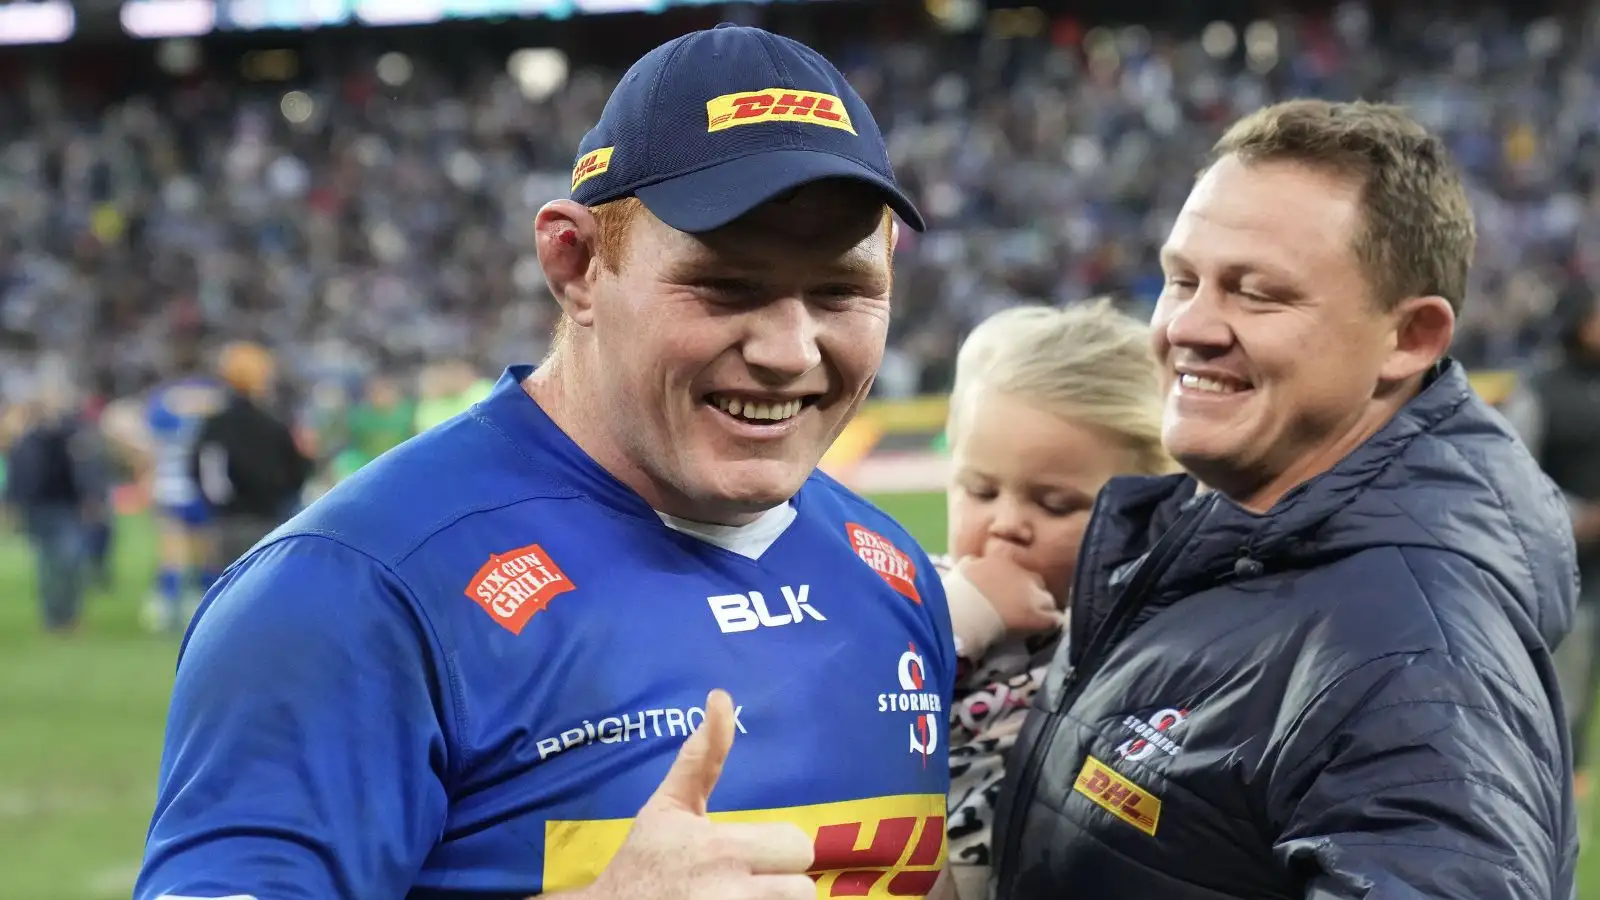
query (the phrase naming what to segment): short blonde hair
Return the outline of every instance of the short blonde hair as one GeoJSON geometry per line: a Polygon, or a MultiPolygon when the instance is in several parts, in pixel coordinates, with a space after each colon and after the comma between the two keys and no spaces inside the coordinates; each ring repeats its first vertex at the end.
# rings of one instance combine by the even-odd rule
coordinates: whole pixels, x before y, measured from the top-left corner
{"type": "Polygon", "coordinates": [[[1100,428],[1123,441],[1132,454],[1136,474],[1162,474],[1176,468],[1161,444],[1163,410],[1147,325],[1118,311],[1109,299],[1102,298],[1064,309],[1030,306],[1007,309],[981,322],[964,341],[957,358],[955,384],[951,394],[947,431],[952,442],[959,438],[968,406],[982,390],[997,390],[1068,419],[1100,428]]]}

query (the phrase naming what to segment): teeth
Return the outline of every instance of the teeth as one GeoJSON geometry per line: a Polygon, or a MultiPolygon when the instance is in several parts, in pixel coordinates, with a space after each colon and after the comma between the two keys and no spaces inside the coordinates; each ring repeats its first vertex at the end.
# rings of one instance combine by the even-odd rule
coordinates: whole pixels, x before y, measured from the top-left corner
{"type": "Polygon", "coordinates": [[[1182,387],[1188,390],[1227,394],[1237,392],[1239,387],[1217,380],[1189,374],[1181,374],[1180,383],[1182,387]]]}
{"type": "Polygon", "coordinates": [[[712,395],[711,399],[717,407],[730,415],[753,421],[781,421],[786,420],[798,414],[803,405],[799,398],[776,403],[749,401],[723,395],[712,395]]]}

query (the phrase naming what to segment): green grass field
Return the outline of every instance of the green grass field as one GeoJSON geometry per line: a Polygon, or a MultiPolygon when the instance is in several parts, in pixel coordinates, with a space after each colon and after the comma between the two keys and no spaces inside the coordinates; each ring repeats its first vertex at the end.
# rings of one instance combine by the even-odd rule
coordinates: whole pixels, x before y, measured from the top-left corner
{"type": "MultiPolygon", "coordinates": [[[[111,595],[94,597],[83,630],[68,639],[45,638],[38,630],[32,591],[32,566],[21,541],[9,535],[0,536],[0,900],[98,900],[129,897],[150,813],[176,642],[142,634],[135,617],[152,578],[153,536],[134,519],[119,530],[117,554],[118,587],[111,595]]],[[[878,501],[932,549],[944,547],[944,511],[942,495],[881,496],[878,501]]],[[[1600,858],[1588,854],[1580,874],[1588,896],[1600,897],[1600,858]]]]}

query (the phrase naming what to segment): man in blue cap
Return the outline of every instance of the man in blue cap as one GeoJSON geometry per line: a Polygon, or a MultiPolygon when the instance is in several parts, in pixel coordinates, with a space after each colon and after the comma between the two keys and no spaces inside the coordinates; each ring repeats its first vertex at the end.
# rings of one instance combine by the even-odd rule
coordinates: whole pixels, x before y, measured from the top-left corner
{"type": "Polygon", "coordinates": [[[571,199],[548,204],[535,219],[538,252],[564,321],[542,366],[511,366],[487,400],[368,465],[238,561],[209,594],[184,644],[170,715],[159,793],[136,898],[509,898],[564,891],[588,898],[920,897],[943,893],[946,723],[955,659],[944,595],[925,555],[895,522],[814,468],[866,397],[885,350],[896,215],[916,229],[922,220],[895,180],[874,118],[836,69],[810,48],[757,29],[722,26],[657,47],[626,74],[576,157],[571,199]]]}

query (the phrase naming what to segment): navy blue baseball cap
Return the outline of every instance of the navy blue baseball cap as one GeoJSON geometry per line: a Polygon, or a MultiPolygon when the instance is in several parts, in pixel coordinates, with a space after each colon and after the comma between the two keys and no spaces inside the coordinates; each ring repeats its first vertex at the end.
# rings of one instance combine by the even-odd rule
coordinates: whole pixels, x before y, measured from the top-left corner
{"type": "Polygon", "coordinates": [[[661,221],[682,232],[701,233],[724,226],[768,201],[805,184],[828,178],[853,179],[878,189],[889,207],[914,230],[923,231],[924,219],[895,179],[883,138],[866,104],[835,67],[818,52],[794,40],[756,28],[727,24],[689,34],[657,47],[632,66],[613,91],[596,126],[583,138],[573,170],[571,198],[587,207],[634,195],[661,221]]]}

